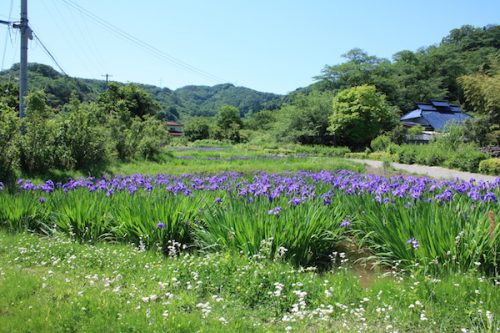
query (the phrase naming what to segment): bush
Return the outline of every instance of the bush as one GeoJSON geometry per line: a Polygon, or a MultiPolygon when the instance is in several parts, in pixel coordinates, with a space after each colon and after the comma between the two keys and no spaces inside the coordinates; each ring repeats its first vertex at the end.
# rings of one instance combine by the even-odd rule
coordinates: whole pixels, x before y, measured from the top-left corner
{"type": "Polygon", "coordinates": [[[205,118],[192,118],[187,124],[184,129],[184,134],[189,141],[193,141],[207,139],[209,138],[210,132],[209,120],[205,118]]]}
{"type": "Polygon", "coordinates": [[[144,122],[137,117],[134,118],[130,130],[132,134],[131,140],[135,149],[133,153],[133,157],[141,159],[153,160],[157,158],[161,150],[161,146],[168,141],[168,133],[165,127],[161,121],[151,116],[145,116],[144,122]]]}
{"type": "Polygon", "coordinates": [[[55,137],[56,147],[54,159],[57,167],[65,169],[89,169],[104,165],[107,161],[109,156],[109,152],[107,148],[107,138],[104,127],[100,125],[96,116],[96,110],[86,105],[57,117],[55,124],[55,137]]]}
{"type": "Polygon", "coordinates": [[[421,135],[423,133],[424,129],[424,127],[420,125],[415,125],[417,126],[412,126],[412,127],[408,129],[407,133],[409,134],[407,135],[414,136],[421,135]]]}
{"type": "Polygon", "coordinates": [[[385,151],[390,144],[392,143],[390,138],[386,135],[380,135],[371,141],[370,146],[371,147],[373,151],[385,151]]]}
{"type": "Polygon", "coordinates": [[[480,162],[488,158],[487,154],[481,152],[477,146],[473,144],[462,144],[458,149],[451,153],[451,155],[445,163],[446,167],[455,168],[464,171],[477,172],[479,167],[480,162]]]}
{"type": "Polygon", "coordinates": [[[416,147],[418,146],[407,144],[400,146],[397,152],[398,159],[397,161],[401,163],[408,164],[414,164],[416,159],[416,147]]]}
{"type": "Polygon", "coordinates": [[[374,152],[369,154],[368,153],[368,158],[373,160],[386,161],[393,161],[395,158],[396,157],[387,152],[374,152]]]}
{"type": "Polygon", "coordinates": [[[353,153],[347,153],[343,156],[346,158],[360,159],[364,159],[368,158],[368,153],[364,152],[355,152],[353,153]]]}
{"type": "Polygon", "coordinates": [[[498,176],[496,175],[500,175],[500,158],[492,158],[481,161],[479,164],[479,172],[483,173],[498,176]]]}
{"type": "MultiPolygon", "coordinates": [[[[55,152],[54,123],[49,120],[52,112],[46,105],[44,94],[40,92],[29,94],[26,98],[26,117],[22,120],[23,134],[20,139],[20,163],[23,170],[30,173],[44,172],[54,166],[54,160],[55,152]]],[[[63,151],[59,154],[65,154],[63,151]]]]}
{"type": "Polygon", "coordinates": [[[441,146],[436,144],[429,144],[427,145],[421,145],[415,146],[415,163],[427,165],[432,166],[442,165],[448,156],[449,152],[441,146]]]}
{"type": "Polygon", "coordinates": [[[19,132],[20,124],[19,119],[14,111],[6,106],[0,104],[0,181],[9,183],[15,180],[15,171],[19,163],[19,152],[18,148],[19,138],[19,132]]]}

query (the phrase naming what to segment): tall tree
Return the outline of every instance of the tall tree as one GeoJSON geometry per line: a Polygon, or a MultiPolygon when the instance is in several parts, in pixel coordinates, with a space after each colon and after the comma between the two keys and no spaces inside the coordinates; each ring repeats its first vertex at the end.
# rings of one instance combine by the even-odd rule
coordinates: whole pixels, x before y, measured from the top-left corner
{"type": "Polygon", "coordinates": [[[336,142],[358,148],[366,146],[367,144],[384,130],[390,130],[397,122],[397,108],[387,103],[385,95],[377,92],[375,86],[365,85],[346,89],[337,94],[333,100],[333,112],[330,117],[330,124],[329,129],[334,136],[336,142]]]}

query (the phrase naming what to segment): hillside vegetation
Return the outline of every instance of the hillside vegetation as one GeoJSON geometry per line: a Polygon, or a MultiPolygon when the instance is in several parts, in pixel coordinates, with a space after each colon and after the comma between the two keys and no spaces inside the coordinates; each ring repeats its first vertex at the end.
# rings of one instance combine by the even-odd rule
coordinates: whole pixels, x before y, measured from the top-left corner
{"type": "MultiPolygon", "coordinates": [[[[178,120],[183,117],[196,116],[214,116],[222,105],[229,105],[237,107],[240,111],[242,116],[260,111],[264,109],[276,109],[281,105],[282,96],[276,94],[259,92],[245,87],[237,87],[232,84],[220,84],[212,87],[206,86],[187,86],[175,90],[157,87],[152,85],[134,84],[153,96],[160,105],[160,113],[163,118],[169,120],[178,120]]],[[[46,96],[48,105],[55,108],[60,108],[69,102],[73,91],[81,101],[90,101],[95,99],[98,94],[106,90],[106,82],[102,80],[84,79],[65,76],[58,72],[50,66],[31,62],[29,66],[29,83],[30,91],[43,90],[46,96]]],[[[19,64],[15,64],[11,69],[0,72],[0,84],[18,82],[13,79],[19,76],[19,64]]]]}

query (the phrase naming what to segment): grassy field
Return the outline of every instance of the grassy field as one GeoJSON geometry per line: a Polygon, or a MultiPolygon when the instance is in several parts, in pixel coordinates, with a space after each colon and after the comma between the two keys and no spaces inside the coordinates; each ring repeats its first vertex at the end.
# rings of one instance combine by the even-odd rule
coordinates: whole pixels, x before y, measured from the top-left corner
{"type": "Polygon", "coordinates": [[[0,184],[0,332],[113,331],[236,332],[304,332],[308,331],[377,332],[496,332],[499,328],[499,208],[500,183],[445,181],[412,176],[384,176],[359,174],[363,167],[335,157],[336,152],[320,148],[307,152],[318,155],[306,157],[275,148],[261,149],[217,147],[168,147],[158,162],[140,162],[116,165],[103,178],[72,174],[54,173],[53,180],[23,179],[8,189],[0,184]]]}
{"type": "Polygon", "coordinates": [[[311,269],[299,269],[277,259],[273,261],[257,256],[249,257],[230,252],[222,252],[207,254],[181,250],[168,256],[152,251],[145,251],[129,245],[105,244],[81,244],[58,234],[47,238],[22,233],[14,235],[0,231],[0,332],[7,332],[211,332],[431,332],[496,332],[499,327],[500,297],[494,280],[473,273],[448,275],[441,277],[413,274],[395,269],[377,273],[351,269],[349,260],[321,274],[311,269]]]}

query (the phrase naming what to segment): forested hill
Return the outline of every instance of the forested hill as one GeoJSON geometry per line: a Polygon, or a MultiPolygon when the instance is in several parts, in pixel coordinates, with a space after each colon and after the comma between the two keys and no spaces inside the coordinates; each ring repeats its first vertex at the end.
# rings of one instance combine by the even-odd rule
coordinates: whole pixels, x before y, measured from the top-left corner
{"type": "MultiPolygon", "coordinates": [[[[214,116],[222,105],[231,105],[237,107],[240,111],[242,116],[251,113],[258,112],[264,109],[270,110],[280,108],[283,97],[276,94],[259,92],[245,87],[237,87],[231,84],[221,84],[213,86],[188,86],[173,90],[150,85],[136,84],[150,94],[161,104],[161,112],[165,119],[174,120],[191,116],[214,116]]],[[[47,96],[48,104],[54,107],[59,107],[69,102],[72,91],[76,92],[82,101],[91,101],[101,92],[105,90],[106,82],[102,80],[85,79],[69,77],[63,75],[48,65],[32,63],[29,66],[29,80],[30,90],[43,90],[47,96]]],[[[0,83],[16,82],[19,74],[19,65],[15,64],[11,69],[0,72],[0,83]]]]}
{"type": "Polygon", "coordinates": [[[314,91],[330,92],[335,94],[341,90],[365,84],[375,86],[378,92],[385,94],[389,102],[397,107],[403,112],[411,110],[416,102],[427,101],[431,99],[445,99],[461,104],[465,104],[464,93],[458,79],[462,76],[488,71],[491,64],[500,58],[500,25],[493,24],[483,27],[477,27],[466,25],[452,30],[440,42],[430,46],[422,47],[415,51],[407,50],[402,50],[394,54],[391,59],[381,58],[375,55],[371,55],[361,49],[357,48],[348,51],[343,55],[345,62],[338,64],[326,65],[315,78],[316,82],[307,87],[299,88],[288,96],[287,100],[298,94],[309,94],[314,91]]]}

